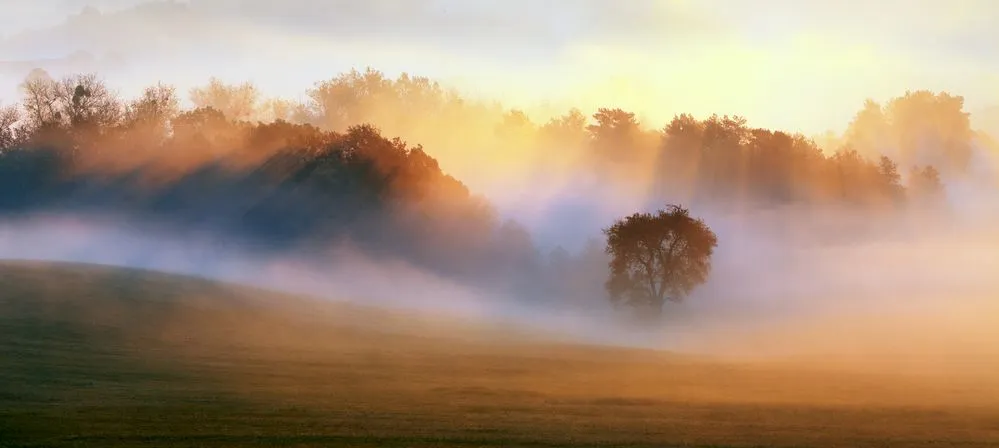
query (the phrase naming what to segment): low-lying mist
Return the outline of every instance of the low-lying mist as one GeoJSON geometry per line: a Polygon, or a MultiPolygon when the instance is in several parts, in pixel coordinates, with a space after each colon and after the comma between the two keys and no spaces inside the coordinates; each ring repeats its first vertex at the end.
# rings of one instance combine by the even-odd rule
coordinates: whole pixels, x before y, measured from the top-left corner
{"type": "MultiPolygon", "coordinates": [[[[703,210],[706,221],[718,232],[720,242],[708,283],[688,297],[685,303],[668,305],[662,324],[636,327],[608,304],[588,300],[571,307],[552,305],[573,299],[532,303],[511,296],[509,291],[487,289],[430,273],[404,261],[370,253],[344,242],[322,253],[263,252],[228,244],[208,233],[181,233],[153,223],[99,215],[41,214],[5,220],[0,230],[0,258],[50,260],[105,264],[187,274],[321,298],[486,323],[507,325],[512,333],[528,331],[577,342],[643,347],[709,355],[746,357],[803,356],[829,361],[832,356],[889,362],[900,359],[934,362],[960,357],[965,360],[999,355],[994,342],[999,334],[999,306],[994,298],[999,289],[999,235],[995,222],[933,221],[931,215],[886,223],[879,232],[832,240],[820,237],[819,229],[850,225],[866,219],[839,211],[768,210],[739,215],[703,210]]],[[[588,274],[602,279],[607,273],[596,268],[588,274]]]]}
{"type": "Polygon", "coordinates": [[[681,114],[661,123],[612,105],[589,110],[570,109],[531,118],[523,110],[466,97],[430,78],[370,70],[345,72],[306,87],[296,102],[267,96],[252,83],[229,84],[217,78],[185,92],[162,82],[127,100],[97,74],[56,77],[40,69],[17,81],[21,102],[0,107],[0,258],[96,263],[188,274],[322,298],[507,325],[577,341],[733,356],[923,356],[995,354],[999,260],[999,145],[972,127],[963,97],[946,92],[910,91],[882,103],[867,100],[841,135],[827,134],[821,142],[798,133],[752,127],[742,116],[681,114]],[[719,236],[709,279],[682,303],[666,305],[664,319],[656,325],[635,325],[628,310],[615,309],[607,298],[608,259],[601,230],[628,214],[662,208],[669,203],[682,204],[719,236]]]}

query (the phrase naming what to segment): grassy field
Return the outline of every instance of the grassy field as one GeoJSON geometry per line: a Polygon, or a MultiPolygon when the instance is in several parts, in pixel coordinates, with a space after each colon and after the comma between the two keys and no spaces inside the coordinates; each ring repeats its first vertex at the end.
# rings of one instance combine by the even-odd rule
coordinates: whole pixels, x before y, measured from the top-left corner
{"type": "Polygon", "coordinates": [[[999,375],[933,376],[873,370],[832,370],[811,365],[724,363],[649,351],[562,345],[519,337],[505,329],[320,302],[182,277],[90,266],[11,263],[0,265],[0,447],[268,446],[457,447],[503,446],[924,447],[999,447],[999,375]]]}

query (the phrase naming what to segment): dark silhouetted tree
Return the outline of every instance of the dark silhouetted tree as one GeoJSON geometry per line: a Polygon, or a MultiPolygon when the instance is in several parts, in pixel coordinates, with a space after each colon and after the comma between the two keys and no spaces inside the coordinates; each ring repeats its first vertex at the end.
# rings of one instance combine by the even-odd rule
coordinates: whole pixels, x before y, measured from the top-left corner
{"type": "Polygon", "coordinates": [[[606,252],[612,257],[609,266],[611,271],[606,287],[612,302],[652,311],[659,315],[666,300],[680,302],[696,287],[706,281],[711,268],[711,256],[717,244],[717,237],[702,220],[691,217],[688,210],[678,205],[669,205],[666,209],[653,213],[637,213],[616,222],[604,231],[607,238],[606,252]]]}
{"type": "Polygon", "coordinates": [[[88,74],[66,77],[60,82],[57,90],[60,104],[62,108],[62,115],[70,129],[79,132],[87,132],[99,134],[110,130],[121,121],[123,108],[121,102],[115,93],[109,89],[105,83],[94,74],[88,74]]]}

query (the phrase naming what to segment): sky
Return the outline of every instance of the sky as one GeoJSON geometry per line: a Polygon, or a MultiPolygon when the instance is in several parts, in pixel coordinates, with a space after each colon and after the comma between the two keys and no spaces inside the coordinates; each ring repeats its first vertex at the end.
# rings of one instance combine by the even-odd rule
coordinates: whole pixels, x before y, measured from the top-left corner
{"type": "Polygon", "coordinates": [[[266,93],[299,98],[312,83],[350,69],[370,66],[391,75],[404,72],[434,77],[471,95],[497,99],[510,106],[531,110],[547,102],[556,108],[620,107],[635,111],[649,127],[661,127],[676,113],[744,115],[754,125],[815,134],[830,130],[841,131],[867,97],[882,101],[912,89],[944,90],[966,96],[968,111],[985,110],[999,103],[999,46],[999,3],[987,0],[763,0],[747,1],[725,0],[519,0],[487,1],[431,0],[282,0],[186,0],[171,8],[141,0],[11,0],[13,14],[0,14],[0,24],[7,38],[0,42],[0,61],[62,57],[77,51],[124,56],[130,65],[104,76],[128,93],[159,79],[183,87],[203,82],[213,75],[232,81],[254,80],[266,93]],[[71,19],[89,5],[100,14],[71,19]]]}

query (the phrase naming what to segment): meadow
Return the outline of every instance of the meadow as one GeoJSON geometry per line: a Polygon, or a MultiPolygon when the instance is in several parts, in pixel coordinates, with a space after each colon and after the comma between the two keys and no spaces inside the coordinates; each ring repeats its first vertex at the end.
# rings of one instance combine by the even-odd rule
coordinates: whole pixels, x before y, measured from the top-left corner
{"type": "Polygon", "coordinates": [[[986,447],[999,445],[999,379],[992,375],[937,374],[827,364],[817,361],[736,361],[640,349],[581,345],[544,339],[509,327],[370,308],[349,302],[332,302],[159,273],[89,265],[7,262],[0,268],[0,447],[267,446],[308,447],[341,446],[378,447],[580,446],[633,447],[986,447]]]}

